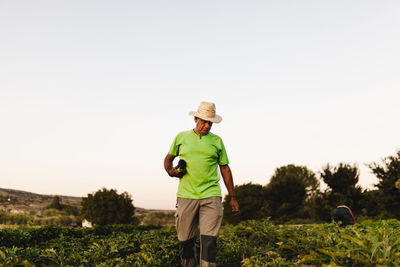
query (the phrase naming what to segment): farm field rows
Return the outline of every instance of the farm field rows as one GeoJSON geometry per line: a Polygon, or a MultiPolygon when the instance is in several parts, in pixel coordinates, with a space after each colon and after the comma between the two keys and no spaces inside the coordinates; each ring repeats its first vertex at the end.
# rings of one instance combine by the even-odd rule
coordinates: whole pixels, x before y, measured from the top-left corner
{"type": "MultiPolygon", "coordinates": [[[[396,220],[367,221],[345,228],[341,228],[334,224],[317,224],[297,226],[291,225],[275,225],[267,221],[248,221],[235,225],[226,225],[222,227],[217,244],[218,248],[217,261],[217,266],[288,266],[292,265],[337,266],[400,266],[400,223],[396,220]]],[[[179,266],[179,245],[174,227],[145,227],[125,225],[116,225],[86,229],[48,226],[39,228],[20,228],[14,229],[8,228],[0,230],[0,266],[179,266]]]]}

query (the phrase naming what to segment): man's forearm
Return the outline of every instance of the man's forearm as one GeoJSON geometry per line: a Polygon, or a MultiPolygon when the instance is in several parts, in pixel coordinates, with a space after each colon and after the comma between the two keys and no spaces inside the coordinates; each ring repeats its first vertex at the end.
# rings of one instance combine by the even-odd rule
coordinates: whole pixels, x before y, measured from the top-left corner
{"type": "Polygon", "coordinates": [[[167,155],[164,160],[164,168],[169,175],[170,173],[170,172],[173,167],[173,163],[174,157],[168,154],[167,155]]]}
{"type": "Polygon", "coordinates": [[[239,209],[239,205],[236,198],[234,191],[234,185],[233,180],[232,173],[229,166],[227,165],[222,165],[224,166],[220,166],[221,174],[224,180],[224,182],[229,194],[229,202],[232,208],[232,212],[235,216],[236,215],[240,213],[239,209]]]}
{"type": "Polygon", "coordinates": [[[234,184],[231,170],[229,166],[230,165],[222,165],[221,167],[220,165],[221,174],[223,178],[224,182],[230,196],[234,196],[234,184]]]}

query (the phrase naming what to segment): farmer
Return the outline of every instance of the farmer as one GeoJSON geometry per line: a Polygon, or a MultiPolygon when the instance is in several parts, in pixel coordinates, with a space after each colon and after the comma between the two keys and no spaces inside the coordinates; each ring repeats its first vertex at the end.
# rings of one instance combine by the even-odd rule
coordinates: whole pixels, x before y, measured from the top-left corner
{"type": "Polygon", "coordinates": [[[223,212],[222,207],[218,173],[218,166],[229,194],[231,207],[234,214],[239,214],[239,206],[235,196],[233,180],[226,151],[222,139],[209,131],[214,123],[222,122],[222,117],[216,114],[216,108],[214,103],[206,102],[201,102],[197,111],[190,112],[189,115],[194,116],[195,128],[190,130],[181,132],[176,136],[164,161],[164,167],[169,176],[180,178],[177,195],[176,226],[178,238],[180,242],[180,255],[184,266],[197,266],[195,243],[196,237],[200,228],[200,266],[216,266],[216,239],[221,225],[223,212]],[[178,156],[186,162],[186,170],[182,170],[182,165],[173,167],[173,159],[178,156]]]}
{"type": "Polygon", "coordinates": [[[344,205],[340,205],[336,207],[333,213],[333,217],[334,221],[338,223],[342,226],[353,225],[356,223],[355,218],[350,208],[344,205]]]}

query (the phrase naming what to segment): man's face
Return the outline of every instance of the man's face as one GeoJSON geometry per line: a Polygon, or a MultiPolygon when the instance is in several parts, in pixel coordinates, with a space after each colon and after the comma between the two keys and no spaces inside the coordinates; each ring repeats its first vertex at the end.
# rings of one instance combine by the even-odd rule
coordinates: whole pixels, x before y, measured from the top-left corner
{"type": "Polygon", "coordinates": [[[209,133],[213,123],[209,121],[208,121],[195,117],[196,127],[196,132],[201,135],[207,135],[209,133]]]}

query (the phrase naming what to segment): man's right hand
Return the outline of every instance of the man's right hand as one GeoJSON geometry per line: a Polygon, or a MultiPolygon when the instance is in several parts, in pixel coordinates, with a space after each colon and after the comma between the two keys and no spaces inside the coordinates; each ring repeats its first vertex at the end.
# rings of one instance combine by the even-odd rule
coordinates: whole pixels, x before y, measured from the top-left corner
{"type": "Polygon", "coordinates": [[[177,167],[173,168],[168,171],[169,176],[172,177],[176,177],[181,178],[183,177],[185,173],[182,173],[177,170],[179,168],[177,167]]]}
{"type": "Polygon", "coordinates": [[[173,167],[173,161],[175,157],[169,154],[167,154],[164,160],[164,168],[170,177],[175,177],[182,178],[185,174],[187,172],[179,172],[178,170],[179,166],[173,167]]]}

